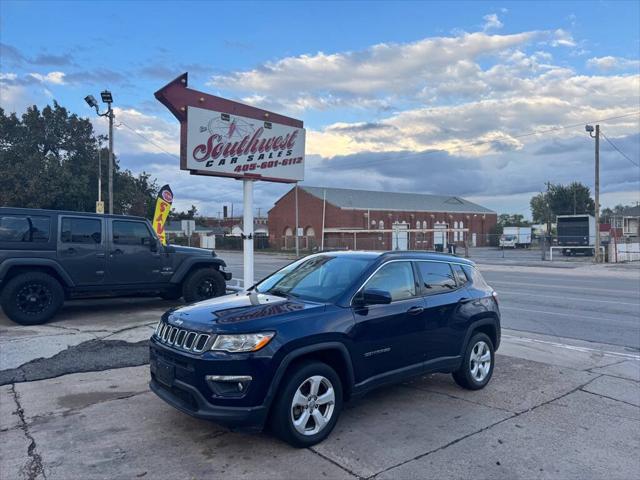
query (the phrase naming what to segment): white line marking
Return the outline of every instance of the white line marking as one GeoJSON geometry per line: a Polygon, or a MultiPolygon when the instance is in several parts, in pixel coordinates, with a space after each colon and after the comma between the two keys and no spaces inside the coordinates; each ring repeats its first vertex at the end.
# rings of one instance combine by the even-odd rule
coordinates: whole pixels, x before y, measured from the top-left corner
{"type": "Polygon", "coordinates": [[[536,294],[504,290],[498,291],[498,295],[507,294],[531,296],[537,297],[550,298],[555,298],[565,300],[586,301],[591,302],[604,303],[608,303],[620,305],[629,305],[633,306],[640,307],[640,303],[636,303],[615,301],[599,300],[588,298],[567,297],[561,296],[557,296],[536,294]]]}
{"type": "Polygon", "coordinates": [[[581,286],[575,286],[575,287],[563,285],[549,284],[541,283],[543,284],[530,283],[507,281],[494,280],[487,283],[494,284],[521,285],[526,286],[531,286],[539,288],[565,289],[580,290],[590,290],[598,292],[607,292],[619,294],[623,292],[626,293],[635,293],[635,290],[608,289],[597,287],[598,288],[593,288],[581,286]]]}
{"type": "Polygon", "coordinates": [[[530,309],[526,309],[501,305],[500,308],[502,310],[508,310],[508,309],[528,312],[535,313],[550,315],[555,315],[562,316],[583,318],[585,319],[604,320],[604,317],[598,317],[586,316],[578,312],[574,314],[555,312],[543,311],[530,309]]]}
{"type": "Polygon", "coordinates": [[[587,353],[597,353],[603,355],[610,356],[627,358],[635,360],[640,360],[640,355],[628,354],[608,351],[604,351],[592,348],[575,346],[561,343],[522,337],[505,334],[501,335],[504,338],[514,339],[521,342],[528,343],[538,343],[580,352],[587,353]]]}

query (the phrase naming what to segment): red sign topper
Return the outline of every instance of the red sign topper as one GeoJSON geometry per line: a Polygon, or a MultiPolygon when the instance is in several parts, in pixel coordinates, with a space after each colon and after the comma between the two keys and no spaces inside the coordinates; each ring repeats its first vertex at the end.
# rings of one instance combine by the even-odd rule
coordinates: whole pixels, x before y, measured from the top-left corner
{"type": "Polygon", "coordinates": [[[292,183],[303,179],[305,134],[303,121],[187,88],[187,74],[186,72],[155,93],[155,97],[169,109],[180,122],[180,167],[184,170],[189,170],[191,174],[229,177],[292,183]]]}

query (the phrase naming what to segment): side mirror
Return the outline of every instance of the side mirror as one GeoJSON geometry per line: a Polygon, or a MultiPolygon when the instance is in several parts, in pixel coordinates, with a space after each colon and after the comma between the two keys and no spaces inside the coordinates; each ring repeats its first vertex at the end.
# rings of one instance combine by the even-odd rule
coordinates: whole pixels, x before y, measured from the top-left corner
{"type": "Polygon", "coordinates": [[[357,298],[359,305],[391,304],[392,298],[390,292],[378,289],[366,289],[358,294],[357,298]]]}
{"type": "Polygon", "coordinates": [[[159,243],[156,239],[152,238],[151,238],[149,246],[151,252],[157,252],[158,250],[158,243],[159,243]]]}

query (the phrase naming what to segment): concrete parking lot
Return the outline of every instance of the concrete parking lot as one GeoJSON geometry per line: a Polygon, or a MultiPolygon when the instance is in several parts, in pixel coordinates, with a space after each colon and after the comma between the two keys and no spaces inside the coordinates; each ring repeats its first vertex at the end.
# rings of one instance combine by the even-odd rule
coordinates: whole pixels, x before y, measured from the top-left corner
{"type": "MultiPolygon", "coordinates": [[[[148,391],[147,341],[160,314],[175,303],[149,298],[70,301],[53,323],[36,327],[19,327],[0,315],[0,478],[413,478],[637,478],[640,464],[640,271],[634,265],[623,269],[582,265],[571,268],[522,267],[495,262],[481,265],[486,278],[499,292],[505,330],[493,380],[484,391],[470,392],[459,389],[447,375],[431,375],[375,392],[348,405],[331,438],[311,449],[295,450],[268,435],[229,431],[214,424],[196,420],[174,410],[148,391]]],[[[257,255],[256,277],[264,276],[290,260],[279,255],[257,255]]],[[[221,252],[236,277],[242,274],[241,253],[221,252]]]]}

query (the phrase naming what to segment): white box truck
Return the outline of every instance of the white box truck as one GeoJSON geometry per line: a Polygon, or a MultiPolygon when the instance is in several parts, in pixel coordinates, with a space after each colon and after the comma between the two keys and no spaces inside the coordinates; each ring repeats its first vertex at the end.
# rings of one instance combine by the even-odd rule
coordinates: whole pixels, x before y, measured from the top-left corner
{"type": "Polygon", "coordinates": [[[503,233],[499,241],[499,246],[502,248],[529,248],[531,244],[532,231],[532,227],[503,227],[503,233]]]}

